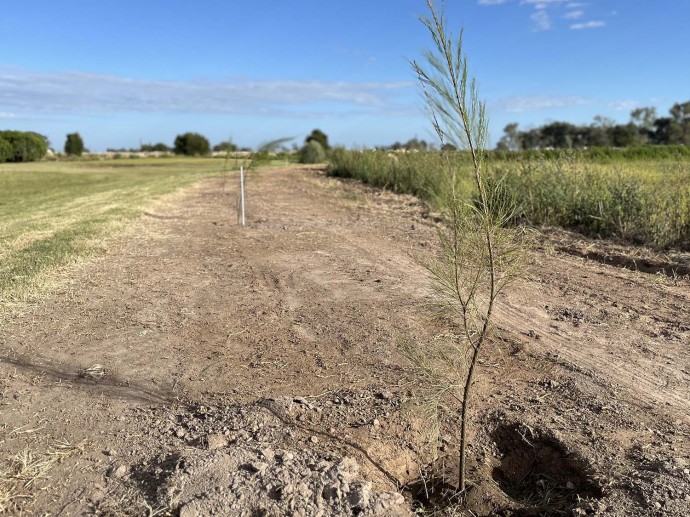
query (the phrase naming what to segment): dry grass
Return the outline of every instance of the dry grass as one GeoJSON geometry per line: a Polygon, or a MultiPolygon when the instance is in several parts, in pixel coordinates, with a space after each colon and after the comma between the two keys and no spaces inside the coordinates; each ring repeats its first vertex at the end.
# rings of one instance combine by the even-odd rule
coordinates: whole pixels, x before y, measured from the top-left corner
{"type": "Polygon", "coordinates": [[[6,460],[0,468],[0,514],[7,512],[17,511],[29,504],[33,498],[32,492],[39,489],[44,490],[50,487],[50,478],[49,473],[54,466],[60,463],[77,451],[83,451],[83,444],[72,444],[66,441],[61,441],[44,453],[37,453],[26,448],[6,460]]]}

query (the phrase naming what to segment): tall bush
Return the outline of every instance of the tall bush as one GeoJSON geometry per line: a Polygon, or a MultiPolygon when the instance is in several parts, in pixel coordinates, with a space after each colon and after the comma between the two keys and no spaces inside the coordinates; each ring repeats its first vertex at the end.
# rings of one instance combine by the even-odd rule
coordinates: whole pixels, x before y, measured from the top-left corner
{"type": "Polygon", "coordinates": [[[299,157],[300,163],[307,164],[311,164],[324,163],[326,160],[326,153],[322,145],[317,140],[311,140],[300,150],[299,157]]]}
{"type": "Polygon", "coordinates": [[[319,129],[314,129],[309,136],[307,136],[305,140],[305,145],[312,141],[318,142],[322,147],[324,151],[329,151],[330,147],[328,140],[328,136],[322,131],[319,129]]]}
{"type": "Polygon", "coordinates": [[[189,132],[176,136],[174,144],[174,153],[179,155],[192,156],[201,156],[209,154],[211,148],[208,139],[199,133],[189,132]]]}
{"type": "Polygon", "coordinates": [[[46,138],[38,133],[7,130],[8,131],[0,131],[0,142],[5,142],[0,144],[0,161],[13,162],[27,162],[40,160],[46,155],[48,147],[46,138]]]}
{"type": "Polygon", "coordinates": [[[78,132],[67,134],[65,143],[64,148],[64,152],[69,156],[80,156],[84,151],[84,143],[82,138],[78,132]]]}

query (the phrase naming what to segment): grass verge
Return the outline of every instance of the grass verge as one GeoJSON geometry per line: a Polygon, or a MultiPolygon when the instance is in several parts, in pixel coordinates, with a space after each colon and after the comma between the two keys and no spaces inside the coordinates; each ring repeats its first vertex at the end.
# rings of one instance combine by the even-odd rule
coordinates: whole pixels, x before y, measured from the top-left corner
{"type": "Polygon", "coordinates": [[[140,159],[138,160],[51,162],[0,165],[0,314],[47,293],[55,271],[104,250],[104,239],[111,235],[163,196],[208,177],[222,174],[225,166],[219,159],[140,159]]]}

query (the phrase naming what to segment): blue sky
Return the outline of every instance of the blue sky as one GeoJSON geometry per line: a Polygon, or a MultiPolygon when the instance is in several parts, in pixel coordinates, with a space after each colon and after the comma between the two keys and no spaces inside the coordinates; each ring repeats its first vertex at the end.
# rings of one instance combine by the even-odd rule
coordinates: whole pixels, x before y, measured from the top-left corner
{"type": "MultiPolygon", "coordinates": [[[[295,136],[298,143],[316,126],[327,133],[332,143],[353,146],[385,145],[415,137],[433,140],[409,59],[418,59],[431,40],[417,17],[428,14],[424,0],[49,0],[4,1],[0,13],[0,129],[35,130],[49,137],[54,148],[61,150],[68,132],[78,131],[91,151],[161,142],[171,145],[177,134],[197,130],[214,144],[231,137],[238,145],[253,147],[278,137],[295,136]]],[[[523,130],[555,119],[588,124],[599,114],[625,123],[634,107],[655,106],[661,116],[675,102],[690,100],[690,2],[683,0],[447,0],[446,11],[450,27],[456,35],[463,26],[470,70],[488,107],[492,145],[499,139],[507,122],[518,122],[523,130]]]]}

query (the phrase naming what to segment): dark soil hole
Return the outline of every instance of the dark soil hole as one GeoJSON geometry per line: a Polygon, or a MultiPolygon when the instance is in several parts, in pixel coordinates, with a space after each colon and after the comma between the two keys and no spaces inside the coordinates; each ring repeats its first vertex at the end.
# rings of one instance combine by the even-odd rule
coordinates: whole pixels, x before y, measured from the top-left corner
{"type": "Polygon", "coordinates": [[[176,453],[168,455],[158,455],[149,462],[145,464],[132,468],[131,475],[131,479],[136,485],[146,500],[151,501],[155,501],[160,487],[164,485],[168,478],[178,469],[183,468],[184,463],[179,454],[176,453]]]}
{"type": "Polygon", "coordinates": [[[547,430],[532,429],[522,424],[513,424],[497,428],[492,435],[500,453],[501,463],[493,471],[493,478],[508,497],[537,514],[541,513],[562,511],[575,506],[583,500],[601,498],[603,494],[599,485],[592,478],[592,469],[582,457],[573,453],[547,430]]]}
{"type": "Polygon", "coordinates": [[[455,505],[461,502],[456,486],[449,483],[444,479],[435,474],[432,470],[415,480],[402,487],[402,492],[412,500],[413,509],[422,511],[432,509],[436,510],[455,505]]]}

